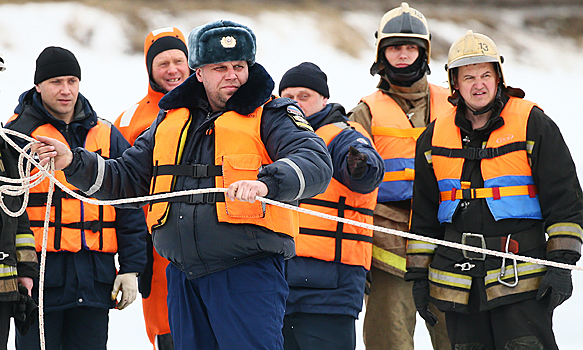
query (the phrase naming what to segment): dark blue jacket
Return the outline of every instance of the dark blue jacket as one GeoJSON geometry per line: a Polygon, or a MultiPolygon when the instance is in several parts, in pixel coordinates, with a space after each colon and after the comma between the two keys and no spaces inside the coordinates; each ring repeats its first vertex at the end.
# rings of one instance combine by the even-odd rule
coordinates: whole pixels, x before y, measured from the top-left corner
{"type": "MultiPolygon", "coordinates": [[[[116,273],[115,254],[83,250],[76,253],[64,252],[47,252],[44,299],[46,312],[81,306],[104,308],[113,308],[115,304],[110,297],[116,273]]],[[[29,135],[39,125],[50,123],[61,133],[72,147],[83,147],[88,131],[97,124],[97,117],[88,100],[79,93],[73,120],[68,124],[52,116],[43,106],[39,95],[34,88],[20,95],[18,107],[14,111],[19,116],[6,127],[29,135]]],[[[115,224],[118,246],[119,273],[142,272],[146,262],[145,237],[147,230],[143,211],[134,209],[116,209],[116,219],[115,224]]],[[[111,124],[110,156],[119,157],[130,145],[117,129],[111,124]]],[[[38,297],[38,285],[33,291],[35,298],[38,297]]]]}
{"type": "MultiPolygon", "coordinates": [[[[362,308],[364,292],[366,269],[361,266],[356,266],[304,257],[294,257],[287,262],[286,276],[290,289],[286,305],[286,314],[298,313],[341,314],[357,317],[362,308]]],[[[333,177],[351,190],[358,193],[369,193],[375,190],[381,183],[384,175],[384,163],[382,158],[372,146],[370,139],[353,129],[345,129],[329,143],[328,148],[332,158],[334,171],[333,177]],[[355,147],[362,153],[367,155],[368,170],[362,178],[354,179],[349,175],[346,162],[349,146],[355,147]]],[[[348,121],[344,108],[338,104],[328,104],[323,110],[310,116],[308,120],[315,130],[328,124],[348,121]]]]}
{"type": "MultiPolygon", "coordinates": [[[[221,223],[217,221],[216,205],[212,203],[188,203],[171,203],[165,225],[153,230],[153,239],[156,250],[184,272],[189,279],[206,275],[251,260],[272,254],[280,254],[289,259],[296,252],[293,239],[256,225],[221,223]]],[[[257,178],[266,184],[269,191],[267,197],[278,201],[291,202],[316,195],[324,191],[329,183],[332,173],[331,161],[325,144],[314,132],[300,126],[295,115],[286,109],[294,102],[287,99],[277,99],[264,106],[261,124],[261,139],[274,163],[264,166],[257,178]]],[[[100,171],[105,177],[97,192],[92,195],[98,198],[118,198],[144,196],[149,193],[153,162],[152,158],[155,130],[166,114],[162,111],[154,122],[120,158],[106,161],[104,167],[98,165],[98,155],[76,148],[72,164],[64,170],[68,180],[83,191],[93,186],[100,171]]],[[[182,164],[214,164],[215,150],[214,123],[225,111],[212,112],[203,86],[193,74],[180,86],[170,92],[160,101],[159,106],[164,110],[187,107],[191,114],[191,123],[184,148],[182,164]]],[[[249,78],[227,102],[226,109],[246,116],[270,99],[275,83],[261,65],[255,64],[249,68],[249,78]]],[[[176,176],[175,191],[215,187],[215,177],[197,178],[186,176],[176,176]]]]}

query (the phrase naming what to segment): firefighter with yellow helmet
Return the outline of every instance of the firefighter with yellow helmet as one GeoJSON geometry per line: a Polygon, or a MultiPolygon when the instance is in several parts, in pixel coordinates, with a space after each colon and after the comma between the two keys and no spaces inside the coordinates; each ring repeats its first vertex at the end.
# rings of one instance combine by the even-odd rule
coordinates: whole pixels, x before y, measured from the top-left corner
{"type": "MultiPolygon", "coordinates": [[[[349,118],[361,124],[373,138],[376,147],[385,162],[385,177],[380,187],[374,212],[374,224],[380,226],[403,231],[408,231],[414,174],[414,160],[416,139],[435,116],[452,107],[447,101],[448,89],[428,83],[427,76],[430,72],[429,66],[431,47],[431,38],[426,19],[422,13],[403,2],[400,6],[387,12],[382,18],[376,36],[376,53],[374,62],[370,70],[371,75],[380,75],[380,81],[375,92],[361,99],[360,103],[349,113],[349,118]]],[[[366,303],[366,312],[364,322],[364,341],[367,349],[413,349],[413,333],[415,328],[416,310],[412,294],[412,283],[404,281],[406,266],[406,238],[375,231],[373,239],[373,256],[370,274],[372,281],[366,303]]],[[[433,307],[433,313],[441,317],[435,327],[428,327],[435,349],[450,349],[443,314],[433,307]]]]}
{"type": "MultiPolygon", "coordinates": [[[[450,101],[454,108],[438,117],[419,138],[415,160],[416,168],[412,206],[411,232],[425,236],[478,247],[574,265],[581,256],[583,209],[582,193],[572,158],[557,126],[535,103],[523,99],[524,91],[506,86],[502,70],[502,59],[494,42],[486,36],[470,30],[451,46],[446,67],[451,93],[450,101]]],[[[452,347],[459,350],[476,349],[558,349],[552,329],[552,311],[572,295],[571,270],[438,246],[422,241],[409,241],[406,279],[414,280],[414,296],[419,313],[431,318],[427,305],[430,301],[445,313],[452,347]]]]}

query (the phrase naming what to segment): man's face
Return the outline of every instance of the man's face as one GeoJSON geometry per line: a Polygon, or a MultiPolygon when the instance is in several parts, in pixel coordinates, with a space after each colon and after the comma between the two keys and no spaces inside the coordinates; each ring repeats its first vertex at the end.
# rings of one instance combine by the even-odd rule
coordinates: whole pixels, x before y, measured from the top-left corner
{"type": "Polygon", "coordinates": [[[183,51],[176,49],[170,49],[162,52],[155,56],[152,62],[151,73],[155,83],[167,92],[172,90],[188,78],[190,71],[187,62],[187,58],[183,51]]]}
{"type": "Polygon", "coordinates": [[[475,111],[481,111],[493,102],[496,95],[499,78],[493,63],[489,62],[485,63],[473,64],[459,67],[457,71],[457,78],[454,79],[454,87],[460,94],[468,107],[475,111]]]}
{"type": "Polygon", "coordinates": [[[315,91],[311,89],[303,87],[288,87],[281,92],[282,97],[286,97],[297,101],[299,105],[307,118],[314,114],[322,110],[326,106],[328,99],[322,95],[315,91]]]}
{"type": "Polygon", "coordinates": [[[210,104],[213,111],[223,110],[228,100],[241,86],[247,82],[249,73],[247,61],[231,61],[214,64],[209,64],[196,69],[196,75],[199,82],[203,83],[210,104]]]}
{"type": "Polygon", "coordinates": [[[419,47],[413,44],[404,45],[390,46],[386,47],[384,53],[386,58],[390,65],[396,68],[404,68],[414,63],[419,55],[419,47]]]}
{"type": "Polygon", "coordinates": [[[41,96],[43,106],[56,118],[69,123],[72,119],[79,92],[79,79],[74,76],[60,76],[45,80],[39,84],[35,85],[36,90],[41,96]]]}

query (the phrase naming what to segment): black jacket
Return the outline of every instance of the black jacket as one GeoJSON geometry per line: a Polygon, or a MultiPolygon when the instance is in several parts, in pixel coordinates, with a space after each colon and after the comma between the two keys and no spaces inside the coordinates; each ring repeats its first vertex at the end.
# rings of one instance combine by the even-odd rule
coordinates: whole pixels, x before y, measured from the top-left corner
{"type": "MultiPolygon", "coordinates": [[[[536,106],[531,110],[527,126],[527,140],[534,142],[534,148],[529,156],[534,183],[538,190],[539,199],[543,220],[521,219],[504,219],[496,222],[489,209],[485,199],[475,199],[461,200],[454,214],[451,224],[441,225],[437,218],[440,194],[432,165],[428,163],[424,152],[430,151],[435,122],[431,123],[418,140],[415,164],[416,170],[412,206],[411,232],[417,234],[443,240],[446,226],[460,233],[468,232],[482,234],[486,237],[501,237],[511,233],[530,231],[545,232],[549,226],[559,223],[573,223],[581,226],[583,222],[583,198],[574,163],[568,149],[556,124],[536,106]]],[[[461,130],[461,135],[463,146],[480,148],[488,139],[490,133],[504,125],[504,120],[499,114],[509,99],[506,95],[502,95],[501,104],[493,110],[492,115],[484,127],[474,130],[463,114],[464,108],[458,108],[455,123],[461,130]]],[[[461,250],[438,245],[432,266],[441,270],[463,273],[453,265],[465,262],[461,250]]],[[[471,160],[465,159],[461,181],[471,181],[473,187],[483,187],[484,183],[480,168],[480,160],[471,160]]],[[[489,256],[485,262],[472,261],[476,266],[465,274],[474,277],[484,277],[487,270],[500,268],[501,258],[489,256]]],[[[507,303],[535,296],[536,290],[525,293],[517,293],[500,299],[496,303],[507,303]]],[[[575,263],[581,255],[570,250],[560,257],[554,256],[552,260],[567,263],[575,263]]],[[[543,245],[519,255],[547,259],[545,246],[543,245]]]]}
{"type": "MultiPolygon", "coordinates": [[[[217,222],[216,205],[208,204],[171,203],[167,223],[153,231],[154,246],[159,253],[183,271],[190,279],[206,275],[246,261],[271,254],[281,254],[288,258],[292,257],[295,251],[293,239],[289,236],[277,234],[257,225],[221,223],[217,222]]],[[[273,163],[262,168],[257,178],[269,188],[268,198],[287,202],[310,197],[323,192],[331,179],[332,168],[329,154],[323,141],[314,133],[298,126],[286,108],[294,102],[288,99],[275,99],[264,106],[261,124],[261,138],[273,163]],[[296,164],[297,169],[282,161],[282,157],[296,164]]],[[[118,198],[144,196],[149,193],[153,162],[152,157],[155,130],[165,116],[163,110],[151,127],[136,140],[133,147],[126,151],[121,158],[106,161],[104,170],[97,167],[97,155],[78,149],[74,150],[74,161],[65,171],[69,181],[85,191],[94,184],[99,171],[104,171],[104,182],[94,196],[98,198],[118,198]]],[[[214,133],[206,131],[213,129],[213,122],[225,112],[214,112],[210,109],[203,86],[193,75],[180,86],[170,92],[160,101],[159,106],[164,110],[186,107],[190,110],[192,120],[184,149],[183,164],[214,164],[214,133]]],[[[245,115],[250,113],[269,100],[275,83],[261,65],[255,64],[249,68],[249,78],[227,102],[226,109],[245,115]]],[[[214,177],[198,178],[178,176],[174,187],[176,191],[187,189],[210,188],[215,187],[214,177]]]]}

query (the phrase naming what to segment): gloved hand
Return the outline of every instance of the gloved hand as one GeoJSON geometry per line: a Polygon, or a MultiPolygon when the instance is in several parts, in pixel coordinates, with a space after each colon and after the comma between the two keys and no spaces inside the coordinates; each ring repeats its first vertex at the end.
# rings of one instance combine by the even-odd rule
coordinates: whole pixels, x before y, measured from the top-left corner
{"type": "Polygon", "coordinates": [[[111,299],[115,301],[120,290],[122,291],[121,300],[117,303],[116,308],[120,310],[124,309],[132,303],[136,299],[137,293],[137,273],[133,272],[130,273],[118,274],[115,279],[112,292],[111,293],[111,299]]]}
{"type": "Polygon", "coordinates": [[[19,293],[19,299],[13,303],[13,311],[12,315],[14,318],[15,325],[21,335],[26,335],[30,328],[34,322],[38,317],[38,307],[32,297],[28,296],[28,289],[24,286],[18,283],[19,293]]]}
{"type": "Polygon", "coordinates": [[[571,297],[573,288],[571,274],[571,270],[568,270],[555,267],[549,267],[546,273],[543,277],[537,293],[536,299],[541,300],[548,295],[549,297],[549,303],[547,308],[548,312],[552,312],[555,308],[571,297]]]}
{"type": "Polygon", "coordinates": [[[420,316],[425,320],[428,325],[434,327],[437,323],[437,318],[428,308],[430,298],[429,293],[429,279],[415,279],[412,290],[415,306],[420,316]]]}
{"type": "Polygon", "coordinates": [[[347,155],[347,159],[348,171],[351,177],[356,179],[360,179],[365,175],[367,168],[367,164],[368,156],[360,152],[353,146],[349,146],[349,152],[347,155]]]}

